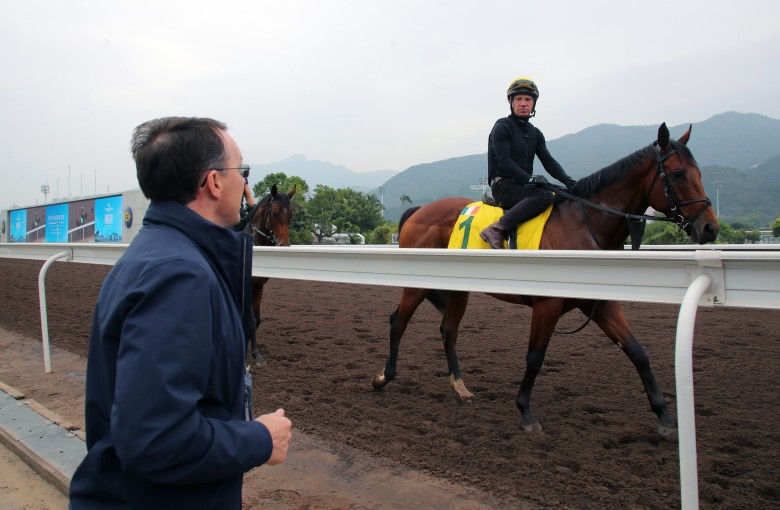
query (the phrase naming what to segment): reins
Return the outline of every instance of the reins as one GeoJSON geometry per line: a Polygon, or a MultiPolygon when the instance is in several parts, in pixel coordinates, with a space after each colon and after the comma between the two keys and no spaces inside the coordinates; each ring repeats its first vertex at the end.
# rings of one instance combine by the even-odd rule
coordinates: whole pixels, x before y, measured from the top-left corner
{"type": "Polygon", "coordinates": [[[258,235],[267,245],[276,246],[276,239],[272,228],[270,216],[271,214],[272,205],[278,202],[277,200],[270,199],[266,205],[265,203],[265,214],[259,227],[252,222],[252,219],[263,206],[265,199],[257,204],[252,212],[251,211],[247,219],[247,224],[252,232],[258,235]]]}
{"type": "Polygon", "coordinates": [[[553,329],[553,334],[564,335],[568,335],[577,333],[586,327],[590,323],[594,316],[598,305],[600,301],[595,299],[593,302],[593,306],[590,312],[586,321],[580,326],[576,329],[571,331],[560,331],[553,329]]]}
{"type": "Polygon", "coordinates": [[[656,152],[657,170],[647,194],[648,197],[659,177],[664,189],[664,193],[670,205],[671,216],[656,216],[628,213],[607,207],[569,193],[556,186],[548,184],[542,186],[569,199],[579,203],[584,222],[596,244],[600,249],[604,249],[594,231],[582,205],[590,207],[613,216],[624,217],[627,222],[632,242],[632,250],[637,250],[641,244],[646,221],[666,221],[675,223],[682,231],[692,225],[711,204],[708,197],[679,201],[673,187],[669,185],[667,172],[663,162],[678,151],[673,149],[665,155],[661,154],[658,142],[653,142],[656,152]],[[678,208],[697,202],[704,202],[703,206],[687,221],[678,208]]]}
{"type": "MultiPolygon", "coordinates": [[[[682,230],[693,224],[706,209],[712,205],[708,197],[681,201],[677,197],[673,187],[669,185],[667,172],[664,165],[664,161],[677,152],[674,148],[667,155],[662,155],[657,141],[655,142],[657,167],[657,171],[648,190],[646,198],[649,196],[659,177],[664,189],[664,193],[670,204],[671,217],[667,216],[662,217],[628,213],[609,208],[582,198],[562,190],[556,186],[547,184],[545,187],[567,198],[578,202],[579,207],[586,227],[599,248],[604,249],[595,233],[591,223],[584,209],[584,205],[614,216],[624,217],[627,222],[632,244],[632,250],[637,250],[641,244],[645,226],[647,220],[673,222],[682,230]],[[681,206],[704,201],[703,206],[690,220],[686,220],[679,210],[681,206]]],[[[574,334],[585,328],[594,317],[599,301],[594,299],[592,308],[586,321],[577,329],[570,331],[558,331],[553,329],[554,334],[565,335],[574,334]]]]}

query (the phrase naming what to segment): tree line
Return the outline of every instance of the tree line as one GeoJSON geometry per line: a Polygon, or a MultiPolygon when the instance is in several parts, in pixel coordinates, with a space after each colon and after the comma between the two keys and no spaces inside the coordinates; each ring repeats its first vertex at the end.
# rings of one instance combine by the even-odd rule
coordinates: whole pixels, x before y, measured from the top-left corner
{"type": "MultiPolygon", "coordinates": [[[[648,245],[677,245],[692,244],[691,239],[676,225],[670,222],[659,221],[655,222],[649,222],[646,226],[643,244],[648,245]]],[[[759,229],[737,221],[730,223],[719,217],[720,232],[715,244],[754,244],[759,242],[761,238],[759,229]]],[[[774,237],[780,237],[780,217],[777,217],[771,227],[774,237]]],[[[626,244],[630,244],[629,240],[626,244]]]]}
{"type": "MultiPolygon", "coordinates": [[[[364,236],[367,244],[391,244],[393,235],[398,229],[398,223],[386,221],[383,216],[383,206],[375,195],[344,188],[335,189],[324,185],[316,185],[312,191],[305,180],[297,176],[288,176],[282,172],[268,174],[251,189],[256,197],[264,197],[275,183],[281,192],[287,192],[296,185],[297,191],[292,200],[295,208],[290,231],[291,244],[322,244],[323,239],[337,233],[348,235],[352,244],[358,244],[359,234],[364,236]]],[[[648,222],[642,244],[657,245],[691,244],[690,238],[675,225],[669,222],[648,222]]],[[[757,229],[737,222],[730,224],[720,219],[720,231],[717,244],[735,244],[756,243],[761,239],[757,229]]],[[[773,235],[780,238],[780,216],[772,224],[773,235]]],[[[401,206],[415,205],[406,194],[399,196],[401,206]]]]}
{"type": "Polygon", "coordinates": [[[282,172],[268,174],[252,187],[253,196],[264,197],[275,183],[280,192],[287,192],[296,186],[297,190],[292,199],[295,210],[290,228],[290,244],[322,244],[323,239],[337,233],[348,235],[352,244],[358,244],[360,235],[364,236],[367,244],[391,244],[391,233],[397,231],[397,223],[384,221],[382,204],[376,196],[344,188],[335,189],[325,185],[316,185],[312,191],[305,180],[297,176],[288,176],[282,172]]]}

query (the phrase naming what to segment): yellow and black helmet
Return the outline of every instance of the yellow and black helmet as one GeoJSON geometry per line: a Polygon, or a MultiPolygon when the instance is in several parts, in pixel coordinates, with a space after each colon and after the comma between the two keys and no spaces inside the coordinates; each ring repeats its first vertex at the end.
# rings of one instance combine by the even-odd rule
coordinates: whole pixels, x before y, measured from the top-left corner
{"type": "Polygon", "coordinates": [[[535,82],[529,77],[521,76],[511,82],[507,90],[507,99],[511,101],[511,98],[516,95],[530,95],[536,100],[538,100],[539,94],[538,88],[535,82]]]}

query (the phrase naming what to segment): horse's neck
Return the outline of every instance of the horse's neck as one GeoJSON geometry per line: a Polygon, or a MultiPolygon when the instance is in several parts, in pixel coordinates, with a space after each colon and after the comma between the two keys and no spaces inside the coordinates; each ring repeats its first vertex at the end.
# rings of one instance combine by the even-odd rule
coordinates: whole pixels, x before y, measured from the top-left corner
{"type": "Polygon", "coordinates": [[[569,200],[560,205],[569,212],[564,216],[570,219],[575,218],[584,226],[586,231],[598,238],[597,244],[606,249],[614,249],[621,248],[629,234],[628,223],[625,214],[644,214],[649,206],[643,181],[651,168],[649,163],[629,173],[620,180],[589,196],[587,200],[607,208],[623,213],[625,215],[611,214],[600,211],[595,208],[569,200]]]}
{"type": "Polygon", "coordinates": [[[265,205],[262,200],[258,205],[257,209],[249,220],[244,228],[244,233],[252,235],[254,246],[268,246],[269,244],[259,232],[263,230],[263,226],[265,210],[265,205]]]}

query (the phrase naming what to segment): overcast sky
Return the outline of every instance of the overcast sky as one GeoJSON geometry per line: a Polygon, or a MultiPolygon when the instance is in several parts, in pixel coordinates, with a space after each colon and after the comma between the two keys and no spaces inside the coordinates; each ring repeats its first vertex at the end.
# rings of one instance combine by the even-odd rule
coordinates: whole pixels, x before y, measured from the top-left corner
{"type": "Polygon", "coordinates": [[[780,119],[780,29],[780,0],[575,1],[421,0],[364,1],[324,0],[243,1],[163,0],[2,0],[0,10],[0,209],[44,202],[41,185],[49,184],[52,198],[121,191],[138,187],[128,144],[134,126],[160,116],[208,116],[227,122],[248,163],[270,163],[301,153],[311,160],[326,160],[358,172],[385,169],[401,171],[415,164],[486,152],[487,135],[496,119],[509,113],[504,93],[511,79],[524,74],[537,80],[541,94],[534,122],[550,140],[602,123],[632,125],[697,123],[725,111],[756,113],[780,119]]]}

